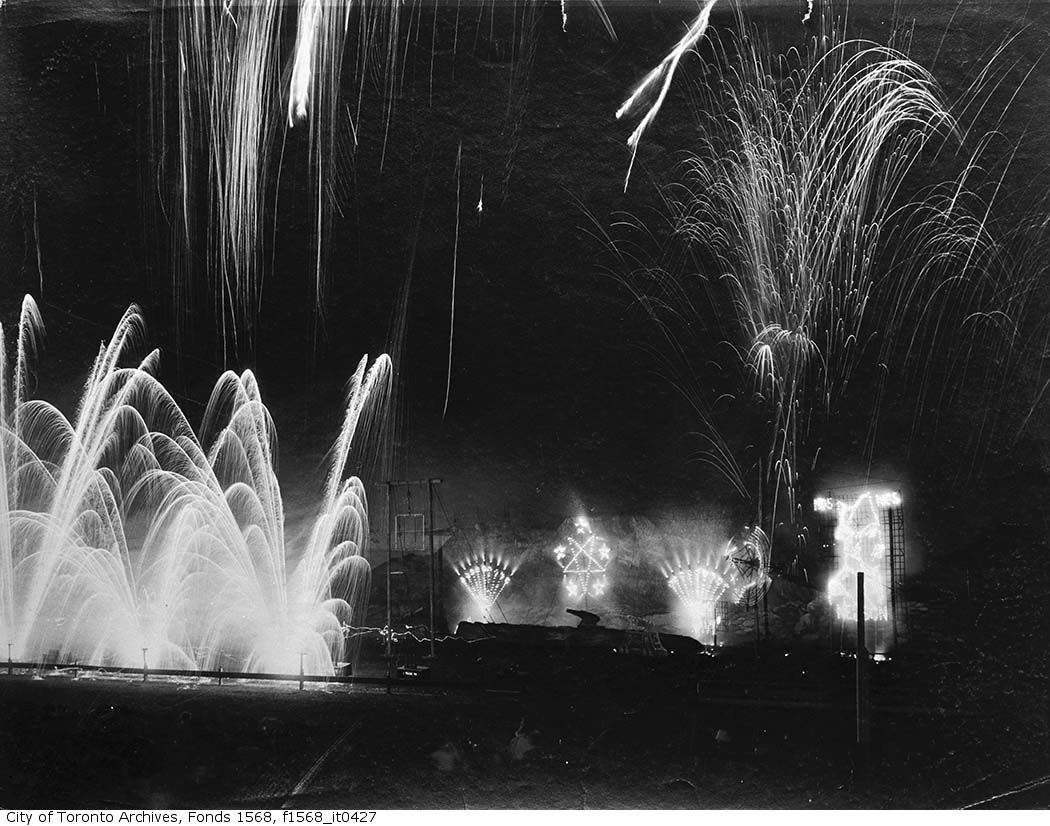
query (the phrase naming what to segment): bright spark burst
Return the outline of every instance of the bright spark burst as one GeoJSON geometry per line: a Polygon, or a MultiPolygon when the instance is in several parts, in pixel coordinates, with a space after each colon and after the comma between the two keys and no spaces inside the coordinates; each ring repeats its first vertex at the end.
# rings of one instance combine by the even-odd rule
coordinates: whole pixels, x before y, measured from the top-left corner
{"type": "Polygon", "coordinates": [[[917,426],[935,373],[960,383],[976,374],[970,358],[979,344],[1004,355],[1014,344],[1012,316],[1022,300],[1017,275],[1007,271],[988,229],[990,207],[968,189],[980,165],[971,160],[957,177],[907,202],[907,182],[919,160],[960,132],[933,76],[897,48],[847,40],[835,31],[813,38],[808,52],[769,56],[759,33],[745,31],[727,43],[714,39],[716,58],[700,86],[699,136],[678,180],[666,190],[671,237],[655,252],[650,248],[655,233],[630,216],[618,224],[636,234],[613,245],[623,279],[667,343],[665,368],[699,415],[705,446],[701,456],[723,474],[743,499],[762,500],[766,516],[783,507],[795,515],[799,469],[815,466],[824,425],[850,391],[860,391],[875,420],[891,379],[911,389],[917,426]],[[714,379],[697,371],[717,352],[727,354],[714,379]]]}
{"type": "Polygon", "coordinates": [[[565,588],[570,599],[577,599],[603,596],[607,586],[605,572],[611,560],[611,550],[605,539],[593,533],[586,517],[580,516],[575,520],[572,534],[565,538],[565,542],[557,546],[553,551],[555,558],[562,570],[565,588]]]}

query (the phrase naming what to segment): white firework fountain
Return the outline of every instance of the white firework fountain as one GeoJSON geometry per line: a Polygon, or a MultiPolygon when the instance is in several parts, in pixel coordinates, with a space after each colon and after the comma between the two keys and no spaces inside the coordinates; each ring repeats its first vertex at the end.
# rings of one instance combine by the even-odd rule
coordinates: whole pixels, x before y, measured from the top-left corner
{"type": "Polygon", "coordinates": [[[0,643],[8,642],[13,658],[36,662],[45,657],[109,666],[139,666],[184,669],[331,674],[344,655],[344,627],[364,605],[371,572],[363,554],[368,534],[366,494],[360,478],[344,476],[355,435],[369,430],[386,399],[390,361],[383,355],[370,366],[362,359],[350,383],[346,413],[334,449],[317,517],[304,547],[290,548],[286,542],[282,499],[274,467],[276,431],[252,372],[222,374],[211,394],[199,439],[171,396],[155,376],[160,352],[153,351],[134,367],[119,366],[144,333],[143,316],[131,306],[95,359],[73,422],[47,402],[26,398],[26,385],[43,326],[35,304],[28,295],[23,303],[13,370],[0,343],[0,643]]]}

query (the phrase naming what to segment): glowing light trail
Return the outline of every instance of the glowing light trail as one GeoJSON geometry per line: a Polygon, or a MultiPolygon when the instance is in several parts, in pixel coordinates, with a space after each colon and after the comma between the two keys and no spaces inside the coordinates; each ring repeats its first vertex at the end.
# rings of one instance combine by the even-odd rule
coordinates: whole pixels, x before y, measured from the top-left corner
{"type": "Polygon", "coordinates": [[[618,120],[633,110],[644,94],[659,82],[659,90],[656,98],[628,139],[627,145],[631,150],[631,158],[625,179],[624,190],[628,186],[639,144],[644,133],[655,118],[663,104],[671,85],[677,68],[682,58],[702,38],[708,27],[711,13],[717,0],[706,0],[704,5],[693,24],[689,28],[685,34],[659,65],[649,72],[630,96],[615,113],[618,120]]]}
{"type": "Polygon", "coordinates": [[[320,28],[320,18],[322,13],[320,0],[302,0],[300,4],[295,54],[290,82],[288,113],[288,126],[294,127],[296,120],[301,120],[306,117],[313,81],[316,39],[320,28]]]}
{"type": "Polygon", "coordinates": [[[747,526],[728,541],[724,554],[724,559],[733,566],[733,602],[756,604],[771,582],[769,575],[770,557],[770,542],[764,531],[756,526],[747,526]]]}
{"type": "MultiPolygon", "coordinates": [[[[348,0],[301,0],[297,5],[280,0],[225,0],[218,2],[163,0],[158,5],[151,47],[159,53],[153,127],[163,189],[160,220],[171,232],[171,288],[178,334],[200,297],[208,299],[227,355],[254,350],[253,334],[269,259],[265,234],[276,211],[283,157],[292,129],[302,123],[307,156],[303,181],[308,190],[309,232],[314,251],[312,299],[316,312],[323,315],[330,271],[331,237],[348,182],[340,172],[350,140],[356,148],[365,87],[378,77],[382,88],[382,115],[385,120],[383,158],[400,80],[399,63],[425,7],[440,8],[438,0],[371,2],[348,0]],[[359,83],[356,118],[341,93],[344,75],[353,74],[359,83]],[[287,16],[295,14],[296,28],[294,49],[281,42],[287,16]],[[356,60],[348,72],[343,65],[350,36],[356,28],[356,60]],[[168,21],[173,22],[177,39],[169,46],[168,21]]],[[[588,0],[611,37],[616,37],[601,0],[588,0]]],[[[568,4],[562,3],[563,22],[567,22],[568,4]]]]}

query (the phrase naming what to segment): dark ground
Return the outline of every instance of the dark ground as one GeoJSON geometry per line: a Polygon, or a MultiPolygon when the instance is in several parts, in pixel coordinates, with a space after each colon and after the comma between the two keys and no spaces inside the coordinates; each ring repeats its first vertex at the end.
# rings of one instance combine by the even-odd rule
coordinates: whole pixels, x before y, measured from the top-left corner
{"type": "MultiPolygon", "coordinates": [[[[294,683],[225,685],[61,676],[0,678],[0,777],[0,804],[9,807],[280,807],[383,809],[398,808],[945,808],[976,803],[1045,775],[1046,715],[1002,727],[1003,716],[986,714],[987,703],[1011,704],[1011,696],[981,696],[972,651],[957,673],[918,667],[929,653],[905,648],[892,662],[874,664],[871,769],[867,781],[857,774],[852,709],[852,660],[813,651],[724,651],[716,658],[679,651],[662,660],[573,647],[513,648],[458,642],[444,645],[431,680],[448,673],[479,680],[488,690],[445,690],[397,685],[391,695],[376,687],[315,686],[299,693],[294,683]]],[[[1022,795],[1001,799],[995,806],[1050,806],[1050,791],[1045,784],[1022,795]]]]}

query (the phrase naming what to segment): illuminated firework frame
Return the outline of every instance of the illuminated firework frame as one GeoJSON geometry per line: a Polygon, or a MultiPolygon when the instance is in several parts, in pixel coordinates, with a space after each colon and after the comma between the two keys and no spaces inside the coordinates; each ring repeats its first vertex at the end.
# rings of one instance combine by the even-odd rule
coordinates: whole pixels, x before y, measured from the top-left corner
{"type": "Polygon", "coordinates": [[[727,543],[724,559],[733,565],[734,588],[732,595],[734,602],[746,605],[757,604],[758,600],[767,590],[771,582],[769,574],[770,560],[770,542],[764,531],[760,527],[748,525],[727,543]]]}
{"type": "Polygon", "coordinates": [[[864,490],[855,496],[837,497],[830,495],[814,498],[814,510],[819,514],[831,517],[834,522],[834,549],[837,565],[828,578],[827,597],[839,621],[855,621],[857,616],[857,572],[865,574],[865,619],[883,628],[891,622],[895,636],[898,630],[898,589],[903,578],[904,558],[902,504],[901,494],[897,491],[864,490]]]}
{"type": "Polygon", "coordinates": [[[584,599],[603,596],[607,585],[605,573],[611,558],[611,551],[606,540],[593,532],[587,519],[579,516],[575,521],[573,534],[567,537],[565,543],[556,547],[553,552],[556,559],[563,572],[563,580],[567,594],[570,599],[584,599]]]}
{"type": "Polygon", "coordinates": [[[719,606],[733,586],[727,576],[704,563],[698,561],[680,565],[677,570],[668,575],[668,586],[685,607],[691,636],[703,643],[716,641],[717,628],[724,618],[719,615],[719,606]]]}
{"type": "Polygon", "coordinates": [[[483,558],[468,561],[457,573],[460,581],[470,594],[485,616],[491,620],[491,610],[511,581],[512,573],[501,563],[493,559],[483,558]]]}

